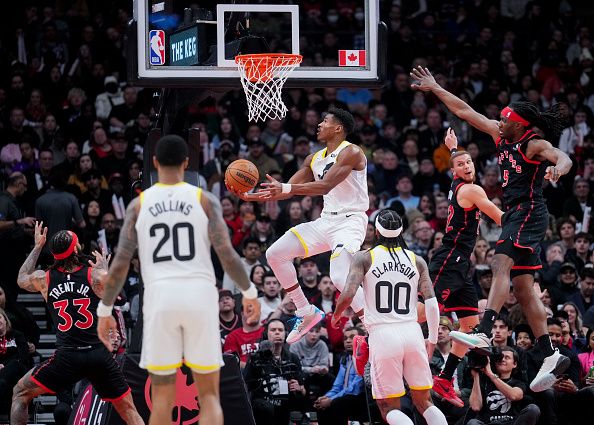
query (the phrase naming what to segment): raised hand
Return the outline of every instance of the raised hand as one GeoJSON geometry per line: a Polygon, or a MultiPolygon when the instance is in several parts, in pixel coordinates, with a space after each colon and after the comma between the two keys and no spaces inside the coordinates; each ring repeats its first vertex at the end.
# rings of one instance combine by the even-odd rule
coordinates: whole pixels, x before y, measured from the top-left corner
{"type": "Polygon", "coordinates": [[[458,145],[457,137],[454,131],[451,127],[447,129],[447,130],[444,142],[448,150],[456,149],[458,145]]]}
{"type": "Polygon", "coordinates": [[[39,247],[43,247],[45,245],[47,238],[47,231],[48,231],[47,227],[43,227],[43,221],[36,221],[35,224],[35,231],[34,235],[35,241],[35,245],[39,247]]]}
{"type": "Polygon", "coordinates": [[[91,260],[88,261],[88,264],[93,268],[98,268],[107,271],[109,267],[109,262],[111,258],[111,254],[106,254],[106,253],[103,249],[101,253],[97,251],[93,251],[92,254],[95,258],[95,263],[91,260]]]}
{"type": "Polygon", "coordinates": [[[431,91],[439,86],[435,79],[428,69],[420,66],[412,69],[410,76],[416,81],[410,86],[414,90],[427,91],[431,91]]]}

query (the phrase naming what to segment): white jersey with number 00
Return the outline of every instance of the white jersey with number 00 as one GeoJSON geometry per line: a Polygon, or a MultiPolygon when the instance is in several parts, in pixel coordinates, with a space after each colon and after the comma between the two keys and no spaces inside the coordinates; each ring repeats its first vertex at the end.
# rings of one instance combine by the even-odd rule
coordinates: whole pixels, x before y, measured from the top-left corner
{"type": "MultiPolygon", "coordinates": [[[[324,203],[323,212],[340,214],[354,212],[366,212],[369,208],[369,203],[367,185],[367,169],[365,166],[363,170],[352,170],[348,176],[336,186],[323,196],[324,203]]],[[[352,144],[347,141],[343,141],[334,151],[329,154],[326,148],[316,152],[312,158],[310,166],[316,181],[322,180],[326,174],[336,161],[340,152],[352,144]]]]}
{"type": "Polygon", "coordinates": [[[200,203],[202,189],[184,182],[173,185],[166,185],[158,183],[141,193],[141,204],[136,226],[138,238],[139,256],[145,288],[156,283],[182,279],[190,285],[209,283],[215,286],[215,277],[210,254],[210,241],[208,235],[208,218],[200,203]]]}
{"type": "Polygon", "coordinates": [[[366,327],[381,324],[411,322],[417,322],[417,297],[419,274],[416,264],[415,254],[411,251],[398,248],[389,252],[385,246],[379,245],[369,251],[371,256],[371,266],[364,277],[363,286],[365,301],[365,311],[364,320],[366,327]]]}

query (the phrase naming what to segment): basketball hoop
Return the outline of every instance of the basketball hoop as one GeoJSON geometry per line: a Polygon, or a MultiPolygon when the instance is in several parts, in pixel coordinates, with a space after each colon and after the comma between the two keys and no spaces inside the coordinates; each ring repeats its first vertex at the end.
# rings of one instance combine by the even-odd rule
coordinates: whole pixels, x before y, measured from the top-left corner
{"type": "Polygon", "coordinates": [[[245,92],[249,110],[249,121],[264,121],[268,119],[281,119],[285,117],[287,109],[281,98],[282,88],[288,76],[302,61],[302,56],[297,54],[249,54],[236,56],[235,61],[238,66],[242,85],[245,92]]]}

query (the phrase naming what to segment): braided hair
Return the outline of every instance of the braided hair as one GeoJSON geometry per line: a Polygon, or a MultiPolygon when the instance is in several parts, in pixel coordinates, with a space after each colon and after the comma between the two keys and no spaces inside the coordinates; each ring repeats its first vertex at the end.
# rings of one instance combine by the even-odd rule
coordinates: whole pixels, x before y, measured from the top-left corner
{"type": "Polygon", "coordinates": [[[412,262],[406,253],[407,245],[402,235],[403,221],[401,217],[393,209],[384,209],[377,214],[376,221],[384,229],[395,231],[401,228],[399,236],[393,237],[387,237],[381,234],[378,229],[378,237],[374,248],[377,246],[382,245],[386,247],[390,255],[396,264],[401,264],[396,251],[399,247],[412,265],[412,262]]]}
{"type": "Polygon", "coordinates": [[[532,125],[534,125],[543,130],[547,138],[552,142],[558,140],[562,131],[566,126],[566,117],[562,114],[558,104],[555,105],[546,112],[540,112],[534,103],[525,101],[518,101],[510,104],[509,107],[532,125]]]}
{"type": "MultiPolygon", "coordinates": [[[[62,253],[68,250],[72,242],[73,237],[69,231],[63,230],[57,232],[51,239],[50,246],[51,246],[50,250],[53,254],[62,253]]],[[[75,249],[71,255],[63,259],[56,259],[49,269],[56,269],[60,268],[66,270],[71,270],[76,268],[83,264],[85,260],[92,258],[90,257],[77,254],[75,249]]]]}

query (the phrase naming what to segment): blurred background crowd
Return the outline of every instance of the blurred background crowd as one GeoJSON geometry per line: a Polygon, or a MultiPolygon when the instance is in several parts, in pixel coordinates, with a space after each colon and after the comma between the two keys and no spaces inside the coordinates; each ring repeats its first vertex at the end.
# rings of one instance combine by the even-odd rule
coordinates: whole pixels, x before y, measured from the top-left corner
{"type": "MultiPolygon", "coordinates": [[[[242,90],[190,104],[174,117],[173,131],[187,137],[187,128],[200,128],[200,183],[220,197],[229,233],[247,271],[261,293],[262,322],[254,327],[243,324],[238,292],[212,253],[220,291],[221,341],[225,351],[239,354],[258,424],[317,421],[326,424],[380,420],[367,399],[365,380],[354,373],[349,358],[353,336],[363,332],[356,317],[345,317],[339,330],[323,324],[290,348],[283,341],[295,308],[266,264],[265,249],[290,227],[319,217],[323,202],[318,196],[262,203],[242,202],[227,193],[223,181],[226,166],[236,158],[245,158],[257,165],[261,178],[267,174],[286,182],[310,154],[322,147],[316,139],[317,126],[328,107],[348,108],[356,118],[357,128],[348,140],[359,145],[368,157],[369,223],[363,249],[374,245],[373,214],[389,206],[405,217],[405,240],[415,253],[429,259],[441,242],[448,216],[449,152],[443,145],[445,130],[451,126],[475,163],[477,181],[496,204],[501,205],[501,180],[491,139],[449,113],[434,97],[411,91],[409,70],[418,65],[429,67],[439,83],[494,120],[501,109],[514,100],[530,100],[543,111],[553,106],[563,109],[567,124],[559,140],[549,140],[575,160],[573,170],[556,184],[543,183],[550,215],[548,233],[542,244],[543,269],[537,273],[538,290],[550,316],[549,329],[557,345],[571,355],[572,365],[566,378],[571,384],[555,386],[545,398],[534,400],[541,410],[540,424],[590,423],[583,402],[594,394],[594,377],[587,378],[594,361],[594,261],[590,220],[594,182],[594,45],[594,8],[585,1],[471,0],[380,0],[381,17],[388,27],[388,82],[382,89],[323,88],[285,89],[284,98],[289,110],[285,119],[249,124],[242,90]],[[287,363],[276,366],[259,346],[263,336],[287,363]],[[280,378],[287,382],[287,391],[278,391],[280,378]]],[[[0,29],[0,358],[0,412],[7,412],[12,385],[29,367],[51,353],[51,346],[41,351],[40,335],[51,334],[53,327],[28,307],[16,284],[17,271],[31,248],[34,220],[44,220],[50,235],[63,228],[77,232],[87,254],[100,247],[114,252],[126,205],[137,192],[130,187],[141,178],[143,147],[156,121],[152,90],[127,83],[127,24],[132,15],[132,1],[49,0],[9,2],[1,7],[6,19],[0,29]]],[[[298,2],[308,10],[308,25],[320,27],[320,37],[303,47],[314,51],[320,63],[335,61],[338,47],[361,22],[361,0],[310,1],[298,2]]],[[[524,363],[534,339],[511,291],[496,327],[493,343],[513,352],[518,383],[529,382],[524,363]]],[[[328,275],[328,256],[323,255],[296,263],[300,282],[308,298],[331,316],[337,294],[328,275]]],[[[472,257],[474,282],[484,310],[492,279],[490,264],[500,229],[485,216],[472,257]]],[[[121,309],[129,332],[139,316],[140,266],[134,258],[122,297],[121,309]]],[[[456,316],[442,318],[439,343],[431,363],[437,374],[450,351],[449,332],[456,327],[456,316]]],[[[473,386],[474,369],[465,362],[460,368],[455,387],[468,403],[473,386]]],[[[477,405],[460,408],[441,404],[452,424],[470,419],[477,405]]],[[[524,390],[526,400],[514,401],[510,412],[519,412],[532,396],[524,390]]]]}

